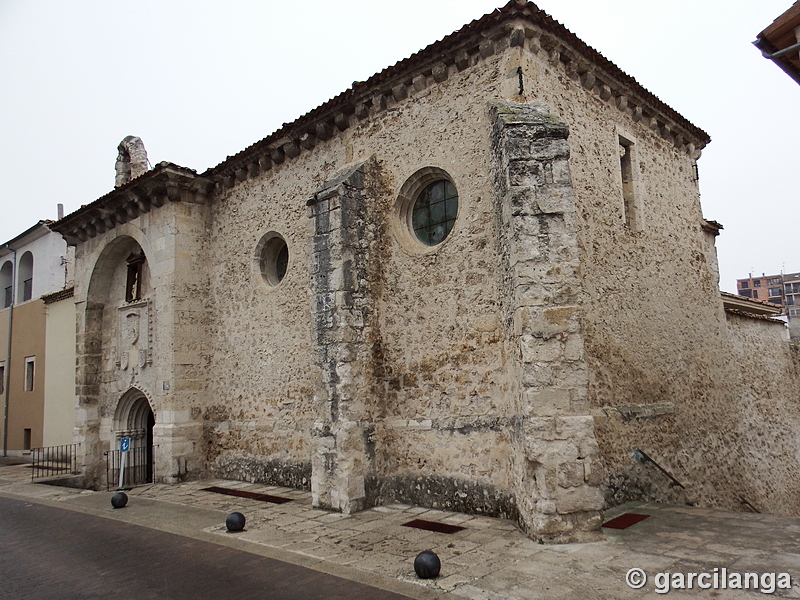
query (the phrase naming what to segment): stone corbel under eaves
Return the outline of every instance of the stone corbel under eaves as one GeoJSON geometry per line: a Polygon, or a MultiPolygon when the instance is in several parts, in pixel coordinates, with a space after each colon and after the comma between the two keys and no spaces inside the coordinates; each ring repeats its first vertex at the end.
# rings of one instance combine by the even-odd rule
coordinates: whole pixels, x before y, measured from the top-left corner
{"type": "Polygon", "coordinates": [[[188,175],[167,167],[157,170],[106,196],[78,212],[71,218],[65,219],[54,228],[62,234],[69,245],[76,245],[103,234],[121,224],[128,222],[169,202],[204,203],[214,183],[208,179],[193,175],[188,175]]]}

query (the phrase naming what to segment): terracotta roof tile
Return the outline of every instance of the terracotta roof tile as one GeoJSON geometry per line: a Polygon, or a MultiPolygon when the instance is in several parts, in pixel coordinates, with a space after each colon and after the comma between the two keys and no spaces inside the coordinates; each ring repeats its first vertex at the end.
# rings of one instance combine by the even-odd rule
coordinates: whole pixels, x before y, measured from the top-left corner
{"type": "Polygon", "coordinates": [[[280,129],[204,172],[203,176],[218,174],[237,166],[250,156],[292,134],[301,134],[318,119],[329,116],[347,105],[352,100],[366,100],[368,92],[375,93],[388,91],[387,82],[401,80],[426,63],[434,63],[454,50],[460,48],[471,39],[477,42],[480,34],[500,24],[519,18],[528,20],[567,43],[584,58],[615,78],[637,90],[641,101],[667,115],[701,142],[699,149],[710,141],[708,134],[692,124],[594,49],[586,44],[561,24],[531,2],[521,4],[515,0],[511,0],[505,6],[474,20],[460,29],[376,74],[363,82],[355,82],[353,86],[292,122],[284,124],[280,129]]]}
{"type": "Polygon", "coordinates": [[[70,298],[74,296],[74,287],[70,287],[53,293],[44,295],[41,297],[45,304],[51,304],[55,302],[70,298]]]}

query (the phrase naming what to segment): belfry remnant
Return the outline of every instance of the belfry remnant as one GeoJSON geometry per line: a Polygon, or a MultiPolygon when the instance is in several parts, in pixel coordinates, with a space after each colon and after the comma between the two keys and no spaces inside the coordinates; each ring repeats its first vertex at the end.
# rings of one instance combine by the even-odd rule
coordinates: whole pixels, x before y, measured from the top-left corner
{"type": "Polygon", "coordinates": [[[146,151],[143,142],[139,137],[133,136],[126,136],[118,146],[119,152],[115,167],[116,172],[115,187],[119,188],[148,171],[148,160],[146,151]]]}

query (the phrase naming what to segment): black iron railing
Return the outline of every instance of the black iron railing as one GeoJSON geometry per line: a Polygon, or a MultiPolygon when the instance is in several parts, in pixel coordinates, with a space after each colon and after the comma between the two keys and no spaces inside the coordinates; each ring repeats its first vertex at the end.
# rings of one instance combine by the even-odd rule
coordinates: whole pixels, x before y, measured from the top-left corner
{"type": "Polygon", "coordinates": [[[66,474],[74,475],[79,473],[77,462],[77,450],[78,444],[35,448],[31,449],[32,459],[32,480],[66,474]]]}
{"type": "Polygon", "coordinates": [[[107,477],[107,489],[137,485],[154,482],[154,447],[139,447],[131,449],[125,453],[118,450],[105,452],[107,477]],[[124,475],[120,486],[120,471],[124,454],[128,454],[125,458],[124,475]]]}

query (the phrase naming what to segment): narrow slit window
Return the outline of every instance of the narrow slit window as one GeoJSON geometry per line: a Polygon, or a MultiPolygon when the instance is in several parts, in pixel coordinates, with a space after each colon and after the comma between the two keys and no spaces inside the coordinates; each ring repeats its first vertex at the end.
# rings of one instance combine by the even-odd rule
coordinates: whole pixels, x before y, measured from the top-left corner
{"type": "Polygon", "coordinates": [[[35,357],[27,357],[25,360],[25,368],[24,391],[34,391],[35,364],[35,357]]]}
{"type": "Polygon", "coordinates": [[[638,224],[637,219],[634,192],[633,163],[632,155],[633,151],[633,142],[619,136],[619,145],[620,168],[622,187],[623,211],[624,221],[627,226],[632,229],[636,228],[638,224]]]}

